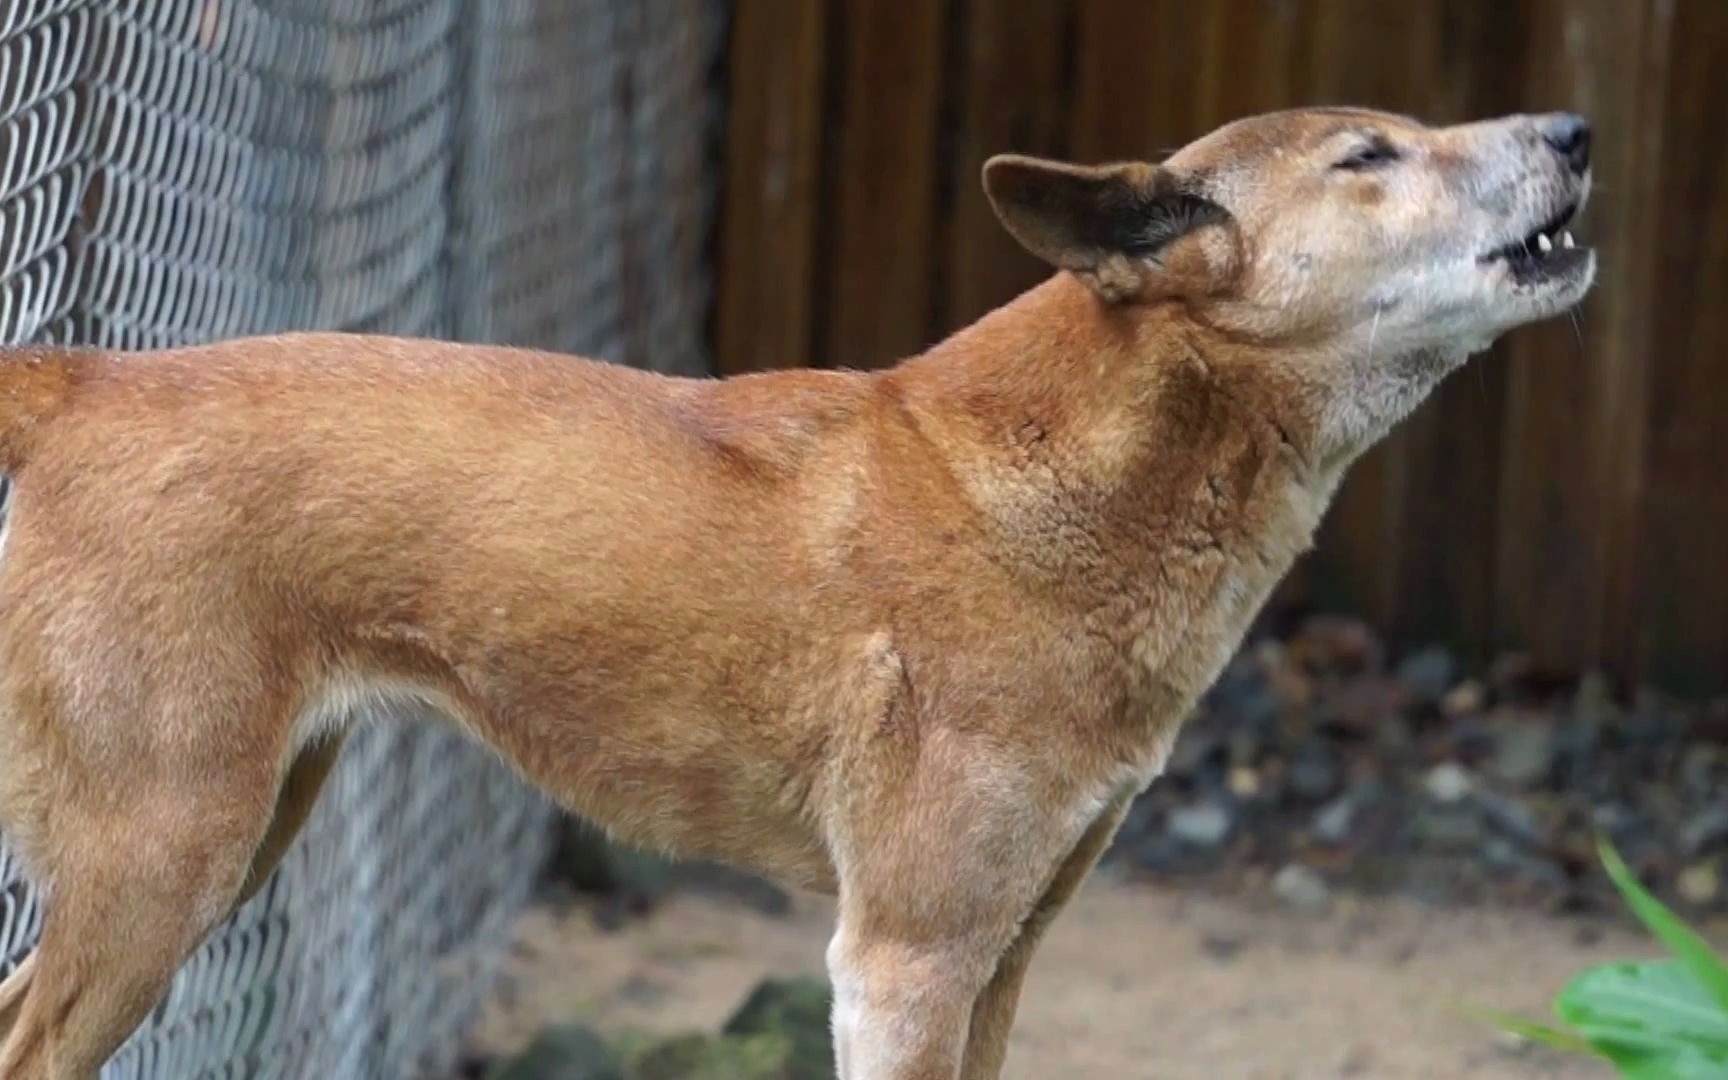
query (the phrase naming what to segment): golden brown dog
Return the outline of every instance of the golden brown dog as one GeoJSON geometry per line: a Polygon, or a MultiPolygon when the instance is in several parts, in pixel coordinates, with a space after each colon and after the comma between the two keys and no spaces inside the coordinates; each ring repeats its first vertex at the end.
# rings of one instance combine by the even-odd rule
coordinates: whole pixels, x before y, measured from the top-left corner
{"type": "Polygon", "coordinates": [[[1008,156],[989,162],[983,181],[1007,229],[1061,273],[925,354],[878,374],[804,371],[691,381],[530,351],[336,334],[272,336],[136,356],[21,348],[0,366],[0,461],[13,483],[0,569],[0,823],[49,897],[40,951],[0,988],[0,1071],[10,1080],[89,1077],[157,1002],[189,951],[266,878],[304,819],[347,731],[410,699],[429,703],[566,805],[648,846],[735,861],[839,897],[839,924],[829,951],[839,1072],[848,1080],[980,1080],[998,1075],[1021,984],[1040,935],[1079,885],[1277,579],[1306,546],[1343,470],[1472,353],[1509,329],[1569,309],[1592,285],[1596,261],[1562,229],[1589,191],[1588,128],[1573,115],[1521,116],[1441,129],[1377,112],[1327,109],[1272,114],[1226,126],[1163,163],[1087,168],[1008,156]]]}

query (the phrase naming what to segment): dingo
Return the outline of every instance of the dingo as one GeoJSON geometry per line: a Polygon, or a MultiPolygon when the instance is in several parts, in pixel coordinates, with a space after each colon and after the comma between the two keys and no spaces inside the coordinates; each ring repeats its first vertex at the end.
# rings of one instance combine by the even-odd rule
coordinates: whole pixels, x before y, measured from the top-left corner
{"type": "Polygon", "coordinates": [[[570,808],[643,845],[743,863],[795,884],[838,892],[838,926],[829,951],[838,1070],[848,1080],[980,1080],[998,1076],[1022,981],[1040,936],[1086,875],[1277,580],[1306,546],[1345,468],[1468,357],[1509,329],[1568,310],[1592,287],[1596,259],[1564,230],[1590,189],[1588,126],[1575,115],[1518,116],[1441,129],[1373,111],[1313,108],[1241,120],[1154,164],[1083,167],[1011,156],[989,161],[982,180],[1006,229],[1059,273],[926,353],[875,374],[807,370],[698,381],[523,350],[326,333],[262,337],[139,355],[24,347],[0,364],[0,461],[12,483],[0,571],[0,823],[48,897],[40,950],[0,988],[0,1073],[11,1080],[85,1080],[156,1004],[188,953],[265,880],[303,822],[350,728],[426,701],[570,808]]]}

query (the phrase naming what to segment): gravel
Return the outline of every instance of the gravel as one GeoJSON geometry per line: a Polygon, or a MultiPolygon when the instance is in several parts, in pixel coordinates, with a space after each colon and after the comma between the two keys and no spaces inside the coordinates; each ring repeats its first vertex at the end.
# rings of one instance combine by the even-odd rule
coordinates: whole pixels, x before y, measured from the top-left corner
{"type": "Polygon", "coordinates": [[[1150,878],[1220,874],[1250,881],[1296,908],[1340,888],[1402,893],[1426,903],[1471,904],[1493,900],[1570,913],[1618,909],[1618,899],[1596,863],[1596,837],[1605,834],[1655,893],[1690,915],[1728,912],[1728,701],[1682,703],[1645,688],[1621,695],[1600,674],[1559,680],[1516,654],[1469,666],[1444,648],[1426,646],[1399,657],[1359,620],[1311,618],[1286,635],[1253,641],[1229,666],[1182,733],[1165,774],[1137,803],[1108,858],[1150,878]]]}

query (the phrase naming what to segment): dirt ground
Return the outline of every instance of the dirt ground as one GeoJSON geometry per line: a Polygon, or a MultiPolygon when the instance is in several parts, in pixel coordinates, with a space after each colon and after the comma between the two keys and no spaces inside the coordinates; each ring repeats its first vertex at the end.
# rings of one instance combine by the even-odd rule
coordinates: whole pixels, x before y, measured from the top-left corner
{"type": "MultiPolygon", "coordinates": [[[[1426,910],[1403,903],[1337,898],[1327,915],[1302,915],[1254,900],[1157,889],[1094,879],[1048,936],[1030,976],[1005,1075],[1011,1080],[1069,1077],[1274,1080],[1603,1077],[1609,1074],[1498,1035],[1452,1009],[1462,999],[1547,1018],[1549,997],[1581,965],[1650,954],[1650,944],[1623,928],[1511,912],[1426,910]]],[[[480,1050],[515,1050],[548,1021],[579,1019],[605,1032],[632,1030],[656,1033],[717,1028],[758,980],[768,975],[819,974],[833,908],[826,899],[798,896],[789,915],[770,915],[723,897],[685,894],[620,931],[603,931],[582,906],[538,907],[523,918],[501,990],[474,1033],[480,1050]]]]}

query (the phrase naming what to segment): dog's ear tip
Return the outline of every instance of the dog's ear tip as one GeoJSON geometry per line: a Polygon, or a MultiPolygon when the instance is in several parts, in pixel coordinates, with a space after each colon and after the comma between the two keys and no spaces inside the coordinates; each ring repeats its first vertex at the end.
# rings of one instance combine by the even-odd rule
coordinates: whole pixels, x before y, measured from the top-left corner
{"type": "Polygon", "coordinates": [[[998,153],[986,160],[979,173],[986,193],[994,198],[1003,197],[1027,185],[1040,173],[1053,171],[1054,164],[1032,156],[1014,153],[998,153]]]}

